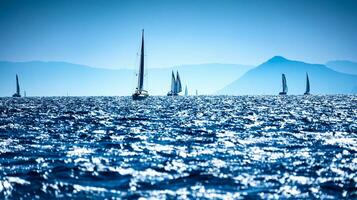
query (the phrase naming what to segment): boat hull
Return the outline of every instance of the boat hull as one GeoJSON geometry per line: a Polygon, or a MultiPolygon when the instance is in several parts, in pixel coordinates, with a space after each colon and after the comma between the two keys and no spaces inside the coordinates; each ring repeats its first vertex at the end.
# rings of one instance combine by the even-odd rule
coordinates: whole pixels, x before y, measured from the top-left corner
{"type": "Polygon", "coordinates": [[[170,92],[166,95],[169,96],[179,96],[179,94],[178,93],[174,93],[170,92]]]}
{"type": "Polygon", "coordinates": [[[285,92],[280,92],[279,95],[287,95],[287,93],[285,92]]]}
{"type": "Polygon", "coordinates": [[[13,94],[12,97],[21,97],[21,95],[16,93],[17,94],[13,94]]]}
{"type": "Polygon", "coordinates": [[[146,91],[142,91],[140,92],[136,92],[132,95],[132,99],[135,100],[142,100],[146,99],[149,95],[146,91]]]}
{"type": "Polygon", "coordinates": [[[310,95],[310,93],[305,92],[304,95],[310,95]]]}

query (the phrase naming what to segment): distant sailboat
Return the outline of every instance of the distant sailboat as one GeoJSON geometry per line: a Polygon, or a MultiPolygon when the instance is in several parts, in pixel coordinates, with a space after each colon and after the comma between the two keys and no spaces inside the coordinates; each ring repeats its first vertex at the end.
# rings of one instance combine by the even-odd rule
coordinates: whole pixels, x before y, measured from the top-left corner
{"type": "Polygon", "coordinates": [[[181,91],[182,93],[182,87],[180,77],[178,72],[177,70],[176,77],[175,76],[174,72],[172,71],[171,85],[171,89],[168,93],[167,96],[178,96],[181,91]]]}
{"type": "Polygon", "coordinates": [[[198,90],[196,88],[196,96],[198,96],[198,90]]]}
{"type": "Polygon", "coordinates": [[[20,90],[20,88],[18,76],[16,73],[16,93],[12,95],[14,96],[11,97],[21,97],[20,90]]]}
{"type": "Polygon", "coordinates": [[[282,74],[282,83],[283,91],[278,94],[281,95],[286,95],[288,91],[288,88],[286,79],[285,74],[282,74]]]}
{"type": "Polygon", "coordinates": [[[306,90],[304,94],[305,95],[310,95],[310,86],[308,74],[306,72],[306,90]]]}
{"type": "Polygon", "coordinates": [[[138,84],[134,93],[132,96],[133,100],[142,100],[148,97],[149,95],[147,91],[143,89],[145,88],[143,87],[144,81],[144,30],[142,30],[142,43],[141,48],[140,63],[138,77],[138,84]]]}
{"type": "Polygon", "coordinates": [[[185,89],[185,96],[188,96],[188,89],[186,84],[185,89]]]}
{"type": "Polygon", "coordinates": [[[178,72],[177,70],[176,77],[176,81],[177,87],[176,85],[177,93],[183,92],[182,91],[182,87],[180,77],[178,72]]]}

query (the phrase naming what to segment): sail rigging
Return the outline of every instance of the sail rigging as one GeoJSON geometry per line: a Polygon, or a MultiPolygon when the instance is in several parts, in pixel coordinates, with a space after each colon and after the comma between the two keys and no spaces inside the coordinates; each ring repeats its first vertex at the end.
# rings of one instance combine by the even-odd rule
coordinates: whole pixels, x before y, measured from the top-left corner
{"type": "Polygon", "coordinates": [[[138,77],[138,84],[135,92],[132,96],[134,101],[135,100],[139,100],[144,99],[149,96],[148,92],[145,90],[144,89],[144,68],[145,64],[144,55],[144,28],[142,31],[141,52],[140,53],[140,63],[138,77]]]}
{"type": "Polygon", "coordinates": [[[138,83],[138,87],[137,87],[139,91],[143,90],[144,78],[144,30],[142,30],[142,42],[141,46],[140,63],[139,72],[138,83]]]}

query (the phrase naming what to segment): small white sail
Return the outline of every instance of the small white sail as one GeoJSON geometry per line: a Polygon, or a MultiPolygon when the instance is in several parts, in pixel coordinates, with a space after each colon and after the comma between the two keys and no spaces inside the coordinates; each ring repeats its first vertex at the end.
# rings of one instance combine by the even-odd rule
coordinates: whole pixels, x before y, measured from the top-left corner
{"type": "Polygon", "coordinates": [[[309,77],[307,73],[306,74],[306,90],[304,94],[307,95],[311,94],[310,93],[310,88],[309,77]]]}
{"type": "Polygon", "coordinates": [[[182,92],[182,87],[180,77],[178,72],[177,70],[176,83],[176,91],[174,92],[178,93],[182,92]]]}
{"type": "Polygon", "coordinates": [[[176,81],[175,76],[173,70],[172,72],[171,87],[171,93],[175,93],[176,87],[176,81]]]}
{"type": "Polygon", "coordinates": [[[282,74],[283,89],[283,92],[286,93],[288,92],[288,88],[286,79],[285,74],[282,74]]]}

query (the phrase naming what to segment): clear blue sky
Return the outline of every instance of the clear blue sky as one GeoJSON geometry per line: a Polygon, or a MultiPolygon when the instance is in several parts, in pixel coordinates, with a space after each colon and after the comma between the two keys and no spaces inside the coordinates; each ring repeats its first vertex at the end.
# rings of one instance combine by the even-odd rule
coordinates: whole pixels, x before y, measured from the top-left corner
{"type": "Polygon", "coordinates": [[[267,1],[246,0],[214,0],[117,0],[113,1],[73,0],[42,0],[0,0],[0,60],[15,61],[41,60],[48,61],[64,61],[100,67],[115,68],[132,68],[136,62],[136,56],[140,43],[140,30],[145,27],[147,54],[149,67],[166,67],[183,64],[214,63],[260,64],[274,55],[280,55],[290,58],[315,63],[324,63],[329,60],[342,59],[357,61],[357,1],[351,0],[271,0],[267,1]]]}

